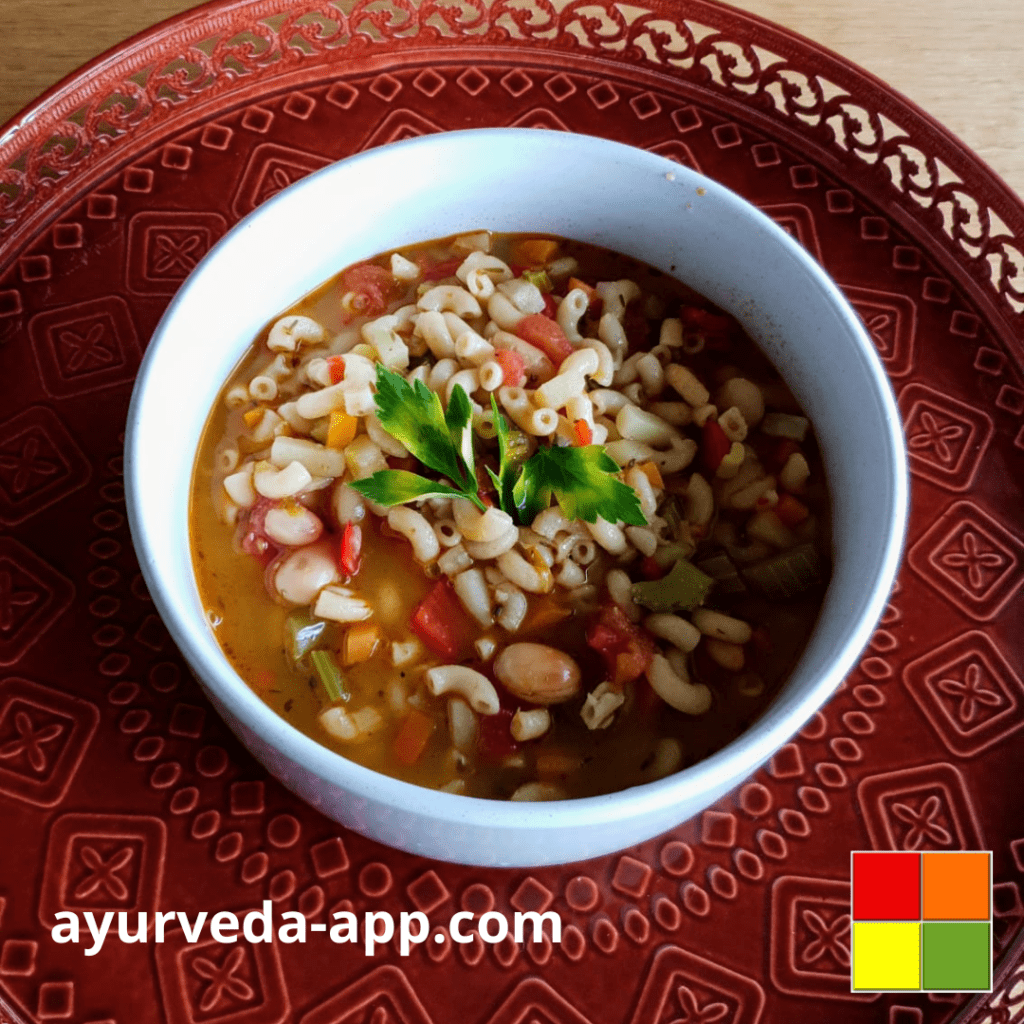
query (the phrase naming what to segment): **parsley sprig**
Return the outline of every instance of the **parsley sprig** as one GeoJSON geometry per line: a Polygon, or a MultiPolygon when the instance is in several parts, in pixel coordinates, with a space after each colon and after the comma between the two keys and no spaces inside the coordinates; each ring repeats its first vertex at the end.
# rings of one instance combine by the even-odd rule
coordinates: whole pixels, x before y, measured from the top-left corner
{"type": "Polygon", "coordinates": [[[410,453],[425,466],[452,481],[451,485],[404,470],[381,470],[362,480],[354,481],[351,486],[366,498],[386,506],[401,504],[420,498],[439,496],[465,497],[483,511],[487,508],[479,498],[471,427],[472,407],[466,392],[459,385],[454,388],[446,412],[442,409],[439,397],[418,379],[411,384],[404,378],[378,363],[375,401],[378,418],[384,429],[402,443],[410,453]]]}
{"type": "MultiPolygon", "coordinates": [[[[387,507],[431,496],[464,496],[482,510],[487,509],[479,497],[471,426],[472,406],[462,386],[454,387],[446,412],[442,410],[438,396],[417,379],[413,385],[378,363],[376,396],[377,414],[383,428],[402,443],[423,465],[452,481],[451,485],[402,470],[383,470],[351,484],[361,495],[387,507]]],[[[619,468],[602,446],[568,447],[544,446],[526,460],[527,441],[524,435],[507,424],[492,395],[491,400],[499,446],[499,470],[487,470],[496,488],[501,508],[521,525],[527,525],[555,499],[566,518],[594,523],[599,516],[607,521],[641,526],[646,524],[635,489],[616,478],[619,468]]]]}

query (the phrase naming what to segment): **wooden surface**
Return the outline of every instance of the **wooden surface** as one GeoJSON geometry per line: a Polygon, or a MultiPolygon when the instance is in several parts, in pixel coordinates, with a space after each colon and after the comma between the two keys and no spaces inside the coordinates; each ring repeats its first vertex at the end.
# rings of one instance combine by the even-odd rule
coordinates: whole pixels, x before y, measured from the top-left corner
{"type": "MultiPolygon", "coordinates": [[[[1024,194],[1024,64],[1020,59],[1020,41],[1024,36],[1024,2],[1020,0],[897,0],[733,0],[734,5],[790,28],[834,50],[882,78],[943,123],[997,171],[1020,194],[1024,194]]],[[[0,64],[0,125],[48,87],[96,55],[150,25],[194,6],[189,0],[0,0],[0,22],[5,38],[5,59],[0,64]]]]}

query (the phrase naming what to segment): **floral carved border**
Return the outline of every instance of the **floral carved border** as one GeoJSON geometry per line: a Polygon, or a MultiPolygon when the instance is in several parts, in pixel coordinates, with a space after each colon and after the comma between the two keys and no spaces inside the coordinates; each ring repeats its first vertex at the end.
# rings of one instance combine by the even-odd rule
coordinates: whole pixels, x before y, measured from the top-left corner
{"type": "Polygon", "coordinates": [[[925,224],[1013,334],[1018,334],[1024,303],[1024,208],[1011,191],[943,128],[864,71],[776,26],[706,0],[646,0],[643,7],[600,0],[456,0],[452,2],[397,0],[222,0],[157,27],[60,84],[0,133],[0,267],[5,266],[46,215],[51,196],[79,192],[97,169],[206,107],[241,100],[257,86],[282,85],[297,74],[342,72],[355,60],[435,47],[490,49],[522,46],[625,63],[720,95],[828,155],[854,183],[897,204],[907,220],[925,224]]]}

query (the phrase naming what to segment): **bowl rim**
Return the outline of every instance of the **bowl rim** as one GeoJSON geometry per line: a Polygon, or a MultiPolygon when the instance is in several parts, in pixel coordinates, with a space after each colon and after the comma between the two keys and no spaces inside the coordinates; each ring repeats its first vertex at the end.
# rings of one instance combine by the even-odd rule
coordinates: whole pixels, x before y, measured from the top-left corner
{"type": "Polygon", "coordinates": [[[854,629],[829,667],[783,715],[777,712],[778,696],[747,729],[715,753],[663,779],[607,794],[546,803],[516,803],[447,793],[403,781],[351,761],[303,733],[263,702],[221,655],[225,666],[211,665],[193,632],[196,622],[166,592],[156,570],[152,539],[141,509],[138,450],[145,413],[144,398],[153,384],[154,364],[178,311],[191,299],[196,280],[244,235],[249,226],[288,206],[298,192],[329,180],[341,168],[369,168],[385,154],[407,155],[419,148],[535,137],[554,145],[565,145],[567,133],[533,128],[475,128],[416,137],[355,154],[322,168],[280,192],[237,223],[205,256],[169,303],[150,340],[138,372],[129,407],[125,439],[125,476],[128,518],[132,539],[150,595],[173,639],[208,693],[247,729],[308,772],[356,797],[382,803],[399,812],[451,824],[496,829],[560,829],[613,824],[661,811],[692,790],[695,778],[705,780],[697,791],[711,791],[716,779],[742,780],[773,755],[822,706],[852,668],[881,616],[901,561],[909,509],[909,479],[903,433],[891,384],[860,320],[827,272],[794,240],[765,214],[721,183],[653,153],[596,136],[570,134],[573,146],[654,167],[695,184],[719,201],[741,205],[814,281],[855,337],[882,408],[891,460],[885,468],[893,496],[890,527],[874,578],[869,581],[870,598],[854,629]]]}

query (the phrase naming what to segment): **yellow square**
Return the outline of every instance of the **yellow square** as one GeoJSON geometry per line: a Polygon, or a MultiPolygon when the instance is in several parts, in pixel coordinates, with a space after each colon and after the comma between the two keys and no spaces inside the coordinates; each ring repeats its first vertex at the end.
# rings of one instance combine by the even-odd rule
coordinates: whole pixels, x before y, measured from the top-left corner
{"type": "Polygon", "coordinates": [[[853,922],[852,987],[854,991],[918,990],[921,984],[920,966],[921,954],[919,922],[853,922]]]}

